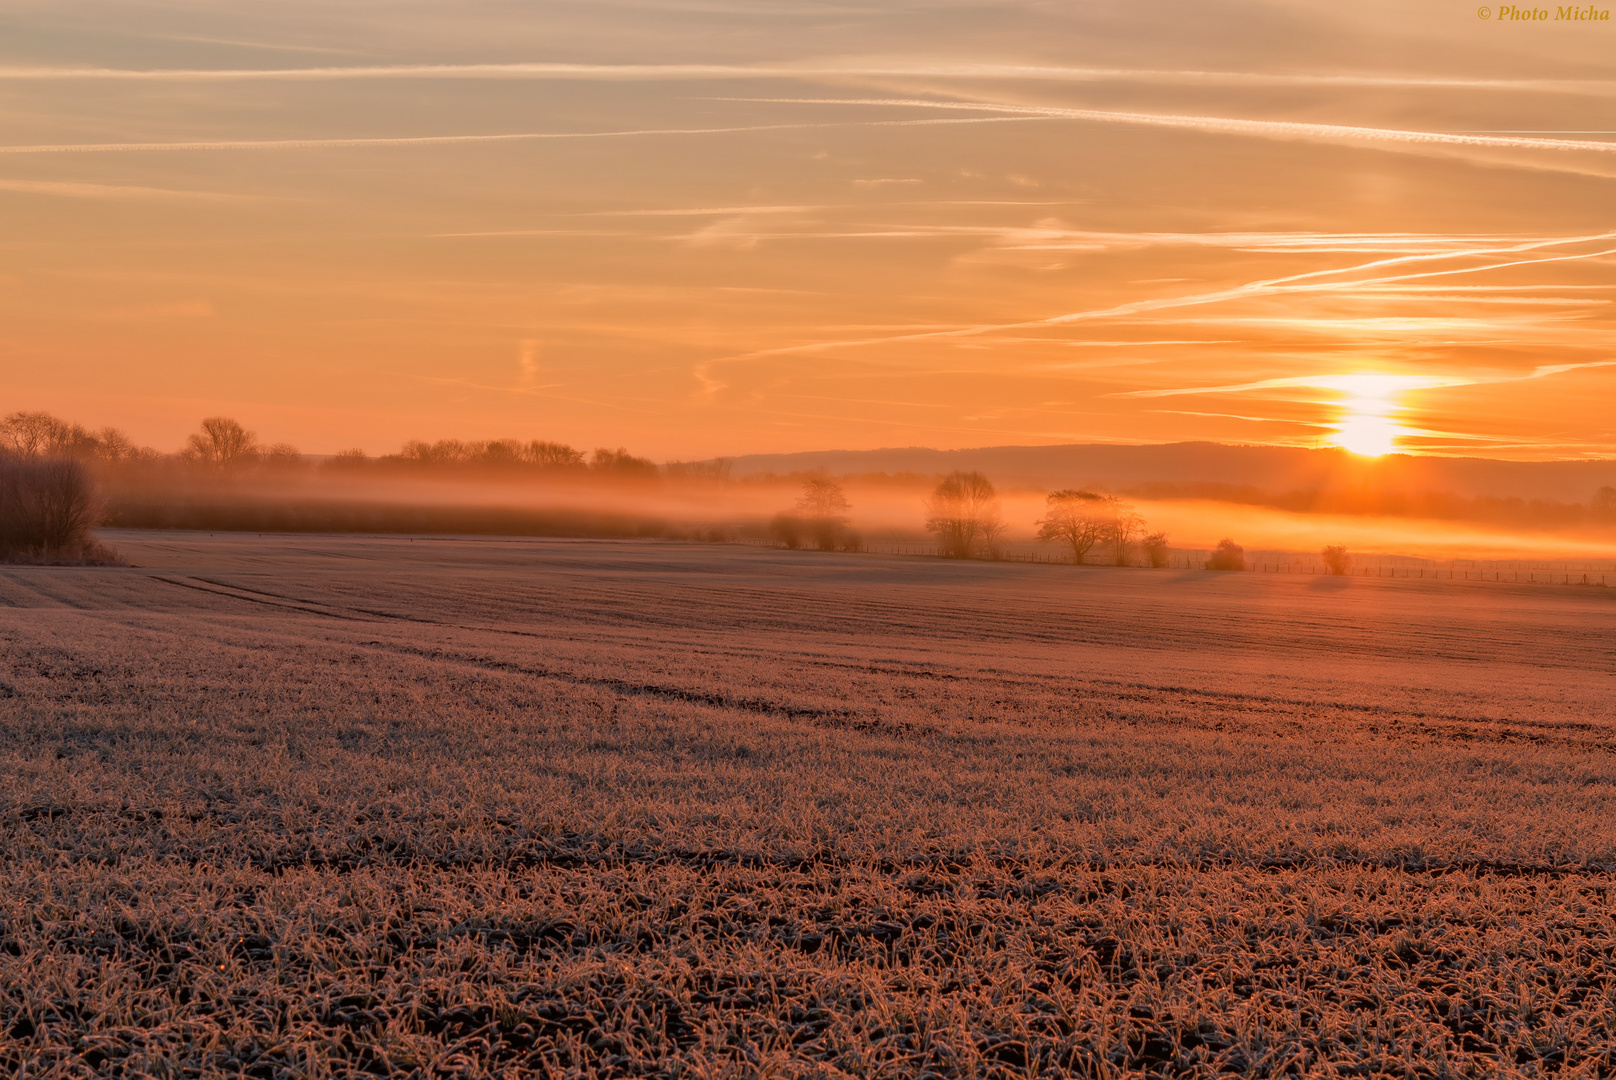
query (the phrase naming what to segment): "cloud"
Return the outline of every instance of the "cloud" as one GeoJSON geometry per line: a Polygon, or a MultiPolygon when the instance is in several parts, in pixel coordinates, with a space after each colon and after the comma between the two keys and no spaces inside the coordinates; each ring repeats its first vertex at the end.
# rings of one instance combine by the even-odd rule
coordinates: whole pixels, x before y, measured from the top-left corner
{"type": "Polygon", "coordinates": [[[539,357],[542,343],[537,339],[522,339],[519,345],[518,356],[518,387],[533,387],[537,382],[541,369],[539,357]]]}
{"type": "Polygon", "coordinates": [[[1540,365],[1529,372],[1518,375],[1434,376],[1393,374],[1374,372],[1314,375],[1266,379],[1234,384],[1121,392],[1108,396],[1151,398],[1189,395],[1239,393],[1284,388],[1303,388],[1326,389],[1357,395],[1368,393],[1374,395],[1413,390],[1530,381],[1576,370],[1616,366],[1616,360],[1609,360],[1557,365],[1540,365]]]}
{"type": "Polygon", "coordinates": [[[300,81],[419,79],[533,79],[641,81],[736,79],[822,79],[906,77],[1004,81],[1103,82],[1268,87],[1354,88],[1359,87],[1458,89],[1596,95],[1616,95],[1616,81],[1583,79],[1484,79],[1359,73],[1313,74],[1099,67],[924,60],[850,58],[845,60],[774,64],[599,64],[544,62],[374,65],[223,69],[0,66],[0,81],[142,81],[209,82],[285,80],[300,81]]]}
{"type": "Polygon", "coordinates": [[[0,145],[0,154],[29,155],[41,154],[170,151],[273,150],[419,146],[579,139],[722,134],[765,131],[871,127],[894,127],[1038,120],[1046,118],[1013,116],[948,119],[789,123],[700,128],[629,129],[592,132],[541,132],[381,137],[288,139],[273,140],[217,140],[174,142],[0,145]]]}
{"type": "Polygon", "coordinates": [[[1242,393],[1272,389],[1291,388],[1329,389],[1345,392],[1356,392],[1366,380],[1375,380],[1379,391],[1398,391],[1467,385],[1479,381],[1472,378],[1369,374],[1326,375],[1274,378],[1224,385],[1120,392],[1108,396],[1152,398],[1205,394],[1242,393]]]}
{"type": "Polygon", "coordinates": [[[1320,429],[1331,428],[1330,424],[1291,418],[1269,417],[1213,412],[1181,410],[1156,409],[1147,411],[1155,414],[1168,415],[1178,415],[1209,418],[1230,419],[1259,423],[1278,423],[1320,429]]]}
{"type": "Polygon", "coordinates": [[[1616,141],[1534,138],[1515,136],[1438,132],[1307,122],[1139,112],[1009,104],[979,101],[942,101],[930,99],[760,98],[748,100],[766,103],[895,107],[994,112],[1019,115],[1178,129],[1217,134],[1234,134],[1293,140],[1367,142],[1401,145],[1616,153],[1616,141]]]}
{"type": "Polygon", "coordinates": [[[254,198],[249,196],[200,191],[167,189],[137,186],[55,181],[0,180],[0,191],[73,198],[102,199],[204,201],[242,201],[254,198]]]}
{"type": "Polygon", "coordinates": [[[900,335],[824,341],[777,347],[703,361],[693,371],[709,394],[726,386],[713,373],[718,366],[778,356],[812,354],[834,349],[870,347],[910,342],[943,341],[1005,332],[1055,328],[1086,322],[1114,320],[1144,314],[1266,296],[1334,292],[1369,285],[1379,285],[1616,255],[1616,248],[1566,254],[1548,254],[1470,266],[1409,273],[1384,273],[1363,280],[1327,280],[1418,263],[1493,256],[1530,255],[1543,249],[1616,239],[1616,232],[1554,238],[1534,238],[1514,243],[1477,247],[1462,243],[1449,250],[1423,251],[1351,265],[1253,281],[1226,288],[1171,297],[1160,297],[1018,322],[976,324],[900,335]]]}
{"type": "Polygon", "coordinates": [[[731,215],[740,214],[791,213],[806,212],[827,209],[824,205],[763,205],[759,206],[743,206],[664,209],[614,210],[589,212],[575,216],[637,217],[731,215]]]}
{"type": "MultiPolygon", "coordinates": [[[[328,47],[305,44],[276,43],[235,38],[174,34],[145,34],[136,36],[150,40],[183,42],[274,51],[353,56],[365,56],[361,50],[328,47]]],[[[9,77],[0,68],[0,78],[9,77]]]]}

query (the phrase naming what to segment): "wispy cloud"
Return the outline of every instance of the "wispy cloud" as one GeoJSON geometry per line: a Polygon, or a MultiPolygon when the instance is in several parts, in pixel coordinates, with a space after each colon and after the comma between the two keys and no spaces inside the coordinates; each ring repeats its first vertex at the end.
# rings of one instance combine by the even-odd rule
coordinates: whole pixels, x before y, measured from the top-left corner
{"type": "Polygon", "coordinates": [[[714,373],[723,365],[780,356],[813,354],[836,349],[878,347],[902,343],[954,340],[1010,332],[1058,328],[1086,322],[1116,321],[1142,315],[1268,296],[1336,292],[1353,287],[1390,284],[1521,267],[1616,256],[1616,247],[1569,253],[1544,253],[1544,249],[1596,243],[1616,239],[1616,232],[1540,239],[1483,247],[1461,244],[1450,250],[1425,251],[1255,281],[1220,289],[1169,297],[1157,297],[1017,322],[983,323],[902,335],[822,341],[770,348],[701,362],[692,372],[709,394],[726,386],[714,373]],[[1476,265],[1403,273],[1386,271],[1421,263],[1478,258],[1489,260],[1476,265]],[[1356,277],[1374,271],[1373,278],[1356,277]]]}
{"type": "Polygon", "coordinates": [[[1207,418],[1232,419],[1246,422],[1265,423],[1278,423],[1320,429],[1330,428],[1330,424],[1293,418],[1267,417],[1250,415],[1200,411],[1159,409],[1146,411],[1157,414],[1190,416],[1207,418]]]}
{"type": "Polygon", "coordinates": [[[1616,141],[1563,139],[1427,131],[1266,119],[1247,119],[1200,115],[1140,112],[1010,104],[981,101],[942,101],[931,99],[759,98],[746,100],[786,104],[897,107],[987,112],[1139,126],[1162,127],[1218,134],[1237,134],[1270,138],[1360,142],[1401,145],[1616,153],[1616,141]]]}
{"type": "Polygon", "coordinates": [[[767,131],[867,127],[894,127],[1038,120],[1043,117],[978,117],[942,120],[891,120],[770,124],[693,128],[655,128],[584,132],[536,132],[415,136],[257,140],[204,140],[188,141],[18,145],[0,146],[0,154],[24,155],[74,153],[329,149],[334,148],[399,147],[554,140],[623,138],[628,137],[709,135],[767,131]]]}
{"type": "Polygon", "coordinates": [[[612,217],[671,217],[752,214],[778,214],[808,212],[826,209],[825,205],[760,205],[756,206],[739,206],[663,209],[612,210],[587,212],[576,216],[612,217]]]}
{"type": "MultiPolygon", "coordinates": [[[[1356,73],[1316,74],[1072,66],[915,59],[851,59],[777,64],[600,64],[544,62],[314,66],[266,68],[117,68],[78,66],[0,66],[0,79],[46,81],[78,80],[206,82],[284,80],[469,79],[557,79],[627,81],[742,79],[908,78],[1069,82],[1104,82],[1269,87],[1408,87],[1603,95],[1616,94],[1616,81],[1584,79],[1477,79],[1408,74],[1356,73]]],[[[220,41],[255,47],[297,49],[302,47],[220,41]]]]}
{"type": "Polygon", "coordinates": [[[1376,373],[1348,374],[1323,374],[1265,379],[1233,384],[1120,392],[1109,396],[1122,397],[1155,398],[1190,395],[1243,393],[1288,388],[1324,389],[1353,394],[1359,389],[1359,381],[1368,380],[1386,384],[1382,389],[1401,391],[1432,389],[1485,384],[1529,381],[1566,373],[1575,370],[1616,366],[1616,359],[1571,364],[1541,365],[1523,374],[1429,376],[1425,375],[1396,375],[1376,373]]]}
{"type": "Polygon", "coordinates": [[[280,43],[257,40],[196,35],[150,33],[133,35],[147,40],[183,42],[272,51],[359,57],[367,55],[361,50],[291,43],[280,43]]]}
{"type": "Polygon", "coordinates": [[[254,196],[201,191],[79,182],[0,179],[0,191],[59,197],[90,199],[203,201],[232,202],[252,200],[254,196]]]}
{"type": "MultiPolygon", "coordinates": [[[[1294,388],[1342,390],[1348,385],[1342,381],[1356,376],[1315,375],[1264,379],[1234,384],[1120,392],[1108,396],[1151,398],[1208,394],[1231,394],[1294,388]]],[[[1396,390],[1410,390],[1469,385],[1478,380],[1468,377],[1384,376],[1383,378],[1396,379],[1396,390]]]]}

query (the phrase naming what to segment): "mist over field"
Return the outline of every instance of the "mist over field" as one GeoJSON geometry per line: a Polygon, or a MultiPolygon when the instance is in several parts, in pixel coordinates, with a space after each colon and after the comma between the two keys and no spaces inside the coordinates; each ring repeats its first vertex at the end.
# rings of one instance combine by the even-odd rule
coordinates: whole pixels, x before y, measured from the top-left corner
{"type": "Polygon", "coordinates": [[[1178,548],[1200,551],[1231,535],[1263,551],[1315,553],[1326,545],[1344,543],[1358,551],[1439,559],[1534,558],[1607,558],[1616,552],[1616,462],[1537,463],[1411,458],[1365,462],[1336,451],[1285,451],[1208,445],[1181,447],[1072,447],[811,454],[655,465],[643,458],[635,469],[530,469],[465,462],[434,465],[401,458],[358,461],[301,459],[224,474],[195,469],[113,468],[103,471],[110,525],[322,531],[398,531],[413,522],[426,531],[506,532],[563,535],[659,535],[710,539],[766,536],[769,519],[796,506],[805,476],[831,476],[848,494],[848,524],[869,539],[925,541],[926,496],[949,468],[978,467],[997,485],[1007,541],[1031,545],[1050,490],[1080,488],[1119,494],[1178,548]]]}

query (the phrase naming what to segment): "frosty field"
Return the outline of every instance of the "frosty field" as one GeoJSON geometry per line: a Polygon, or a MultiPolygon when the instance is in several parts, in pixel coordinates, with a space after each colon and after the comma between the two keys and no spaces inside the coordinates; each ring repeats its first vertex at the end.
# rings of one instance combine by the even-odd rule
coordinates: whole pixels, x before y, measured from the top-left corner
{"type": "Polygon", "coordinates": [[[110,533],[134,567],[0,569],[0,1067],[12,1075],[936,1075],[1177,1074],[1608,1075],[1616,1066],[1616,590],[1522,584],[1082,568],[655,543],[110,533]]]}

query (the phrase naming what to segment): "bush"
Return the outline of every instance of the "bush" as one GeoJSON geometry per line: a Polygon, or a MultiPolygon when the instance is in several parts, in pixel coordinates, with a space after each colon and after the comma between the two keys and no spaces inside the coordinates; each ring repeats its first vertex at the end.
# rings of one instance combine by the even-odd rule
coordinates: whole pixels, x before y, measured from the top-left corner
{"type": "Polygon", "coordinates": [[[771,537],[793,551],[802,546],[805,523],[802,519],[792,515],[782,513],[777,515],[770,521],[769,530],[771,537]]]}
{"type": "Polygon", "coordinates": [[[1348,574],[1351,568],[1352,560],[1345,546],[1339,545],[1334,545],[1323,548],[1322,555],[1328,574],[1340,576],[1348,574]]]}
{"type": "Polygon", "coordinates": [[[1169,564],[1169,549],[1167,535],[1161,532],[1146,535],[1140,542],[1142,550],[1150,566],[1154,568],[1166,568],[1169,564]]]}
{"type": "Polygon", "coordinates": [[[846,526],[845,518],[807,518],[781,512],[770,521],[769,532],[771,537],[793,551],[809,545],[823,551],[842,551],[855,552],[863,550],[862,538],[846,526]]]}
{"type": "Polygon", "coordinates": [[[1230,539],[1226,538],[1220,541],[1204,567],[1209,570],[1232,571],[1242,571],[1246,569],[1243,547],[1235,543],[1230,539]]]}
{"type": "Polygon", "coordinates": [[[834,518],[816,518],[808,522],[816,546],[823,551],[836,551],[857,552],[863,550],[862,540],[860,536],[848,528],[844,519],[834,518]]]}
{"type": "Polygon", "coordinates": [[[8,561],[117,563],[117,555],[97,542],[90,533],[97,522],[97,506],[89,473],[83,465],[70,459],[31,461],[11,459],[0,461],[0,558],[8,561]]]}
{"type": "Polygon", "coordinates": [[[332,469],[355,469],[362,468],[368,464],[370,460],[363,449],[353,448],[332,455],[326,460],[325,467],[332,469]]]}

